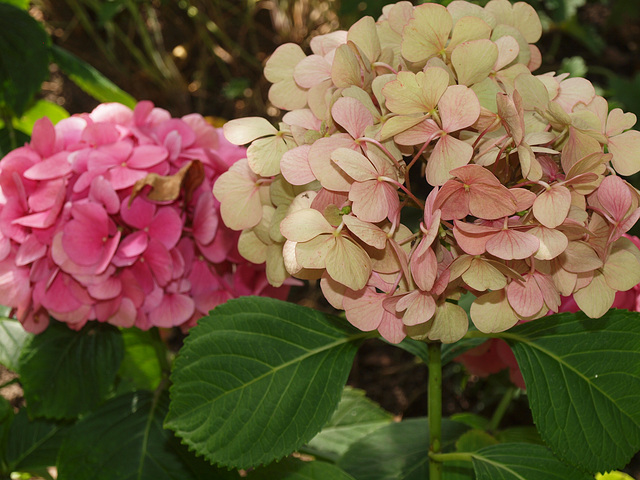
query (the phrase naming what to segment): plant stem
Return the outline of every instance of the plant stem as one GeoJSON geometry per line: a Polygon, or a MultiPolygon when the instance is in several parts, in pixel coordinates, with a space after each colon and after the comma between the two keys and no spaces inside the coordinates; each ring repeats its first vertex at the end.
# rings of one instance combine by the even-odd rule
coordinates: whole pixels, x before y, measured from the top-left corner
{"type": "Polygon", "coordinates": [[[442,377],[441,346],[440,342],[433,342],[428,344],[429,373],[428,406],[428,416],[430,436],[430,454],[429,464],[430,480],[441,480],[443,463],[430,455],[432,454],[440,454],[442,433],[441,429],[442,411],[442,377]]]}
{"type": "Polygon", "coordinates": [[[515,387],[510,387],[505,393],[502,398],[495,411],[488,426],[488,430],[495,431],[498,427],[504,415],[512,400],[516,390],[515,387]]]}

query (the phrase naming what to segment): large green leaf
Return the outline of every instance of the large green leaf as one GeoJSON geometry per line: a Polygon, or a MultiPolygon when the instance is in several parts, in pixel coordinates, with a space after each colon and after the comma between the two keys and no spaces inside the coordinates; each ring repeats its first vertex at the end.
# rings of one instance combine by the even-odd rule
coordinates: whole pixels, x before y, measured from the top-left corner
{"type": "Polygon", "coordinates": [[[486,447],[472,454],[473,466],[478,480],[593,480],[593,476],[561,462],[545,447],[526,443],[514,443],[512,444],[502,444],[486,447]]]}
{"type": "Polygon", "coordinates": [[[28,409],[31,415],[53,418],[74,418],[91,410],[104,400],[112,390],[115,377],[123,357],[123,342],[119,331],[113,326],[92,322],[77,332],[70,329],[64,324],[54,321],[44,332],[33,337],[23,348],[19,363],[20,380],[23,386],[28,409]]]}
{"type": "Polygon", "coordinates": [[[51,49],[53,60],[67,76],[83,90],[101,102],[116,102],[121,103],[131,108],[135,107],[136,101],[133,97],[121,89],[89,64],[62,48],[54,45],[51,49]]]}
{"type": "MultiPolygon", "coordinates": [[[[429,476],[429,430],[427,418],[415,418],[385,426],[375,431],[354,444],[336,464],[344,470],[358,480],[427,480],[429,476]]],[[[469,427],[444,419],[442,425],[442,445],[443,451],[451,451],[456,441],[469,427]]],[[[470,463],[466,471],[462,471],[464,467],[455,466],[455,477],[452,472],[445,472],[445,480],[452,478],[469,478],[472,472],[470,463]]]]}
{"type": "Polygon", "coordinates": [[[344,391],[338,407],[329,421],[323,428],[309,443],[309,447],[325,453],[341,455],[345,453],[351,444],[381,427],[388,424],[392,421],[392,415],[384,410],[374,402],[366,398],[364,391],[347,387],[344,391]]]}
{"type": "Polygon", "coordinates": [[[259,468],[247,475],[247,478],[251,480],[354,480],[354,478],[335,465],[326,462],[316,461],[303,461],[292,458],[288,458],[280,462],[276,463],[275,462],[264,468],[259,468]]]}
{"type": "Polygon", "coordinates": [[[172,375],[171,404],[166,424],[191,447],[214,463],[242,468],[270,462],[292,452],[310,440],[330,418],[338,403],[360,340],[371,334],[357,332],[344,321],[301,306],[262,297],[246,297],[230,301],[218,307],[191,330],[176,360],[172,375]]]}
{"type": "Polygon", "coordinates": [[[167,355],[166,348],[157,335],[157,330],[142,331],[136,328],[122,329],[122,336],[125,348],[124,357],[118,375],[124,384],[120,386],[120,390],[127,389],[135,390],[140,389],[154,390],[159,384],[162,378],[162,370],[161,357],[167,355]]]}
{"type": "Polygon", "coordinates": [[[220,470],[195,457],[175,437],[171,432],[163,428],[162,423],[168,409],[168,398],[167,393],[139,391],[113,398],[79,421],[71,430],[62,445],[58,459],[58,480],[213,480],[238,478],[237,474],[220,470]]]}
{"type": "Polygon", "coordinates": [[[567,313],[546,317],[519,326],[500,335],[511,344],[524,378],[534,420],[545,443],[562,459],[593,472],[623,467],[640,448],[640,313],[612,310],[600,319],[591,319],[582,313],[573,314],[567,313]]]}
{"type": "Polygon", "coordinates": [[[22,409],[15,416],[9,430],[9,440],[5,454],[9,472],[16,471],[26,471],[31,472],[55,465],[58,452],[61,444],[69,428],[68,424],[42,419],[29,419],[26,410],[22,409]]]}
{"type": "Polygon", "coordinates": [[[0,106],[4,103],[9,109],[13,115],[18,117],[22,115],[35,94],[41,87],[41,83],[48,77],[49,55],[49,47],[50,39],[40,24],[25,11],[15,6],[5,3],[0,3],[0,106]]]}
{"type": "Polygon", "coordinates": [[[20,323],[16,320],[5,318],[0,318],[0,363],[10,370],[17,372],[19,367],[18,362],[20,354],[24,344],[34,335],[26,332],[20,323]]]}

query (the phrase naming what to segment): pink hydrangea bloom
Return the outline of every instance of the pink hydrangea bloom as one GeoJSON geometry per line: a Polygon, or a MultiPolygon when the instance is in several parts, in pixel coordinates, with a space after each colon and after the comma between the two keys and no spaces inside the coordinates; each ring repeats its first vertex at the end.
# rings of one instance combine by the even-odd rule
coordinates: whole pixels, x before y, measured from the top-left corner
{"type": "Polygon", "coordinates": [[[288,287],[274,288],[267,283],[264,268],[243,260],[236,248],[239,233],[231,230],[220,221],[219,202],[213,197],[212,188],[216,179],[238,160],[246,156],[246,150],[230,143],[199,114],[176,118],[145,100],[132,110],[120,104],[102,104],[90,113],[73,116],[54,125],[45,117],[35,124],[31,143],[9,153],[0,163],[0,304],[12,307],[26,329],[37,334],[47,328],[51,316],[77,330],[91,319],[124,327],[136,326],[140,328],[181,326],[186,329],[211,309],[230,298],[248,294],[287,297],[288,287]],[[134,194],[134,185],[150,175],[173,176],[192,161],[199,161],[203,171],[201,182],[188,192],[185,185],[175,200],[150,201],[150,186],[134,194]]]}
{"type": "MultiPolygon", "coordinates": [[[[500,339],[490,339],[481,345],[469,350],[454,360],[463,364],[469,373],[480,377],[484,377],[508,368],[511,381],[520,388],[525,388],[524,381],[514,355],[507,343],[500,339]]],[[[629,290],[616,292],[612,308],[625,309],[631,311],[640,311],[640,283],[629,290]]],[[[572,296],[563,297],[558,312],[579,312],[580,308],[572,296]]],[[[624,236],[633,242],[636,246],[640,248],[640,238],[624,234],[624,236]]],[[[551,310],[548,314],[554,314],[551,310]]]]}

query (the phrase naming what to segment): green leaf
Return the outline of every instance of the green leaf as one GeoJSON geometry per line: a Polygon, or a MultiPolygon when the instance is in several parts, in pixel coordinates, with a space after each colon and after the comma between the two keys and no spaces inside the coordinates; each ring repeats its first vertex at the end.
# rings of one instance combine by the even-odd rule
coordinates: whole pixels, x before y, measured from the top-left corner
{"type": "Polygon", "coordinates": [[[90,65],[61,47],[53,45],[51,49],[53,60],[67,76],[83,90],[101,102],[118,102],[131,108],[135,107],[136,101],[133,97],[121,89],[90,65]]]}
{"type": "Polygon", "coordinates": [[[18,117],[22,115],[35,94],[40,90],[42,82],[48,77],[49,55],[49,47],[50,39],[40,24],[25,11],[7,3],[0,3],[0,69],[0,105],[5,104],[14,116],[18,117]]]}
{"type": "Polygon", "coordinates": [[[344,454],[351,444],[381,427],[392,422],[392,415],[384,410],[374,402],[365,397],[365,391],[346,387],[343,393],[338,407],[329,421],[317,435],[309,442],[309,446],[320,451],[340,455],[344,454]]]}
{"type": "Polygon", "coordinates": [[[524,443],[515,443],[513,444],[502,444],[486,447],[472,454],[473,466],[478,480],[593,480],[593,476],[580,471],[574,467],[565,464],[560,461],[546,448],[542,446],[524,443]]]}
{"type": "Polygon", "coordinates": [[[537,429],[533,426],[515,426],[497,432],[495,436],[502,443],[532,443],[542,445],[544,444],[537,429]]]}
{"type": "Polygon", "coordinates": [[[461,435],[456,442],[456,450],[460,452],[473,452],[488,446],[498,444],[498,440],[484,430],[470,430],[461,435]]]}
{"type": "Polygon", "coordinates": [[[34,335],[25,331],[21,324],[17,320],[6,318],[0,318],[0,363],[10,370],[19,373],[19,357],[25,343],[32,339],[34,335]]]}
{"type": "Polygon", "coordinates": [[[44,332],[33,337],[23,348],[19,363],[19,370],[29,413],[33,416],[41,416],[51,418],[74,418],[91,410],[104,400],[111,391],[119,367],[123,357],[123,342],[119,331],[113,326],[91,322],[78,332],[72,330],[62,323],[54,321],[44,332]]]}
{"type": "Polygon", "coordinates": [[[219,306],[191,330],[176,360],[172,375],[171,406],[166,422],[191,448],[211,461],[222,465],[244,468],[270,462],[292,452],[310,440],[330,418],[338,403],[360,340],[370,335],[355,330],[345,321],[305,307],[262,297],[243,297],[219,306]]]}
{"type": "Polygon", "coordinates": [[[32,471],[55,465],[58,452],[61,444],[69,428],[69,424],[42,419],[29,419],[26,409],[21,409],[15,416],[9,430],[9,436],[11,440],[8,444],[6,452],[6,459],[10,471],[32,471]]]}
{"type": "Polygon", "coordinates": [[[153,390],[157,388],[162,378],[162,371],[161,356],[167,356],[166,347],[159,338],[156,330],[143,331],[137,328],[122,329],[122,335],[125,351],[118,375],[125,384],[125,388],[153,390]]]}
{"type": "MultiPolygon", "coordinates": [[[[424,480],[429,478],[429,430],[427,418],[414,418],[382,427],[354,444],[336,464],[358,480],[424,480]]],[[[469,428],[464,425],[443,419],[442,426],[442,445],[443,451],[451,451],[457,438],[469,428]]],[[[472,473],[469,465],[468,472],[472,473]]],[[[451,478],[445,475],[445,479],[451,478]]]]}
{"type": "Polygon", "coordinates": [[[28,10],[30,2],[30,0],[0,0],[0,3],[4,3],[7,4],[12,5],[23,10],[28,10]]]}
{"type": "Polygon", "coordinates": [[[28,135],[31,135],[35,122],[41,118],[48,117],[54,125],[59,121],[65,118],[69,117],[69,113],[62,107],[52,102],[44,100],[38,100],[35,104],[28,109],[21,118],[14,120],[13,125],[16,129],[28,135]]]}
{"type": "Polygon", "coordinates": [[[486,430],[488,429],[490,424],[490,420],[477,414],[469,412],[463,412],[451,415],[450,419],[457,422],[467,425],[472,428],[486,430]]]}
{"type": "Polygon", "coordinates": [[[247,475],[247,478],[251,480],[272,480],[276,479],[281,480],[354,480],[354,478],[335,465],[326,462],[316,461],[307,462],[292,458],[288,458],[280,462],[272,464],[264,468],[259,468],[247,475]]]}
{"type": "Polygon", "coordinates": [[[594,472],[623,467],[640,448],[640,313],[621,310],[612,310],[601,318],[593,320],[582,313],[567,313],[540,318],[534,322],[520,325],[500,335],[510,343],[524,377],[534,421],[545,443],[563,460],[594,472]]]}
{"type": "Polygon", "coordinates": [[[139,391],[113,398],[79,421],[71,430],[62,445],[58,460],[58,480],[209,480],[238,478],[236,474],[226,471],[221,471],[190,454],[171,432],[163,428],[162,423],[168,409],[168,398],[167,393],[139,391]]]}

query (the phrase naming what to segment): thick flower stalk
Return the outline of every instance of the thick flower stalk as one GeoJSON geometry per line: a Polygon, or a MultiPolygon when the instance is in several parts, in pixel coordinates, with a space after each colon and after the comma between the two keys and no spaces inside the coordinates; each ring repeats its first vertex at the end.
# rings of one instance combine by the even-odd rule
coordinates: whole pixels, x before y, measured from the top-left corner
{"type": "Polygon", "coordinates": [[[277,292],[265,282],[264,267],[247,262],[238,254],[236,245],[239,234],[222,224],[212,190],[215,180],[245,154],[245,149],[231,144],[199,114],[172,119],[169,113],[143,100],[133,111],[120,104],[102,104],[89,114],[73,116],[53,126],[46,117],[36,122],[31,143],[9,153],[0,164],[0,304],[12,307],[26,329],[37,334],[46,328],[51,316],[77,330],[91,319],[124,327],[136,326],[140,328],[181,326],[187,328],[216,305],[236,296],[277,292]]]}
{"type": "Polygon", "coordinates": [[[280,285],[290,276],[318,280],[327,299],[361,330],[377,330],[390,342],[400,342],[405,336],[454,343],[467,332],[467,315],[455,302],[466,291],[476,296],[469,315],[477,328],[486,334],[503,331],[518,323],[558,311],[562,296],[572,296],[587,316],[600,317],[612,306],[616,294],[640,283],[640,252],[624,235],[640,216],[638,192],[620,176],[640,172],[640,133],[630,129],[636,122],[635,115],[612,109],[587,80],[552,74],[533,75],[542,62],[539,50],[533,45],[541,36],[541,24],[534,9],[527,3],[492,0],[484,8],[461,1],[453,1],[446,7],[431,3],[415,6],[406,1],[386,6],[377,22],[367,16],[347,30],[313,38],[309,57],[295,44],[279,47],[266,64],[265,75],[273,84],[268,96],[275,106],[288,111],[277,128],[261,118],[237,119],[224,126],[225,137],[237,145],[249,144],[246,157],[221,176],[213,188],[225,223],[241,232],[240,251],[249,260],[266,263],[267,276],[273,285],[280,285]]]}

